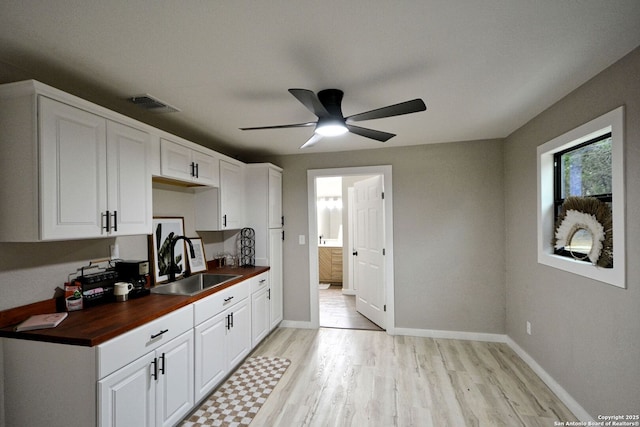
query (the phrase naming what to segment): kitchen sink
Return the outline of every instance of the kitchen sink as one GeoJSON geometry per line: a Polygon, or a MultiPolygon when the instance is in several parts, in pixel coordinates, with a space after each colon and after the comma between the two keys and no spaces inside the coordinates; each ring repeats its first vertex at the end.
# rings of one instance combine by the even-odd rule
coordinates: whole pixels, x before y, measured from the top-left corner
{"type": "Polygon", "coordinates": [[[180,279],[170,283],[156,285],[151,291],[152,293],[168,295],[177,295],[192,296],[209,289],[214,288],[236,278],[242,277],[240,275],[226,274],[214,274],[204,273],[180,279]]]}

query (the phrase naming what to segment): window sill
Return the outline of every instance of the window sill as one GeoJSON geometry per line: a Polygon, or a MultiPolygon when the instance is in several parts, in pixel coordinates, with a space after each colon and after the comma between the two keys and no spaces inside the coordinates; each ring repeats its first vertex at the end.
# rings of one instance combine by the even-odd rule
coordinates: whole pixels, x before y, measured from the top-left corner
{"type": "Polygon", "coordinates": [[[620,269],[599,267],[586,262],[573,259],[559,255],[538,252],[538,263],[566,271],[621,288],[626,288],[624,274],[620,269]]]}

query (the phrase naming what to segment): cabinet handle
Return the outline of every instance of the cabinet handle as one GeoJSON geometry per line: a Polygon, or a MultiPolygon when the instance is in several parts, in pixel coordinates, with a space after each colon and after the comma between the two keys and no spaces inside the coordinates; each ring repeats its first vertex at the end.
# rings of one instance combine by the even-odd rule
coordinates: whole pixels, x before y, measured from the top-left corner
{"type": "Polygon", "coordinates": [[[233,312],[231,312],[230,315],[230,327],[231,329],[234,325],[232,324],[234,323],[233,318],[233,312]]]}
{"type": "Polygon", "coordinates": [[[113,214],[114,225],[113,226],[113,231],[117,232],[118,230],[118,222],[117,211],[114,211],[113,214]]]}
{"type": "Polygon", "coordinates": [[[271,289],[268,289],[267,293],[267,297],[269,301],[271,299],[270,290],[271,289]]]}
{"type": "Polygon", "coordinates": [[[226,303],[230,301],[234,298],[234,296],[230,296],[230,297],[224,299],[224,303],[226,303]]]}
{"type": "Polygon", "coordinates": [[[199,178],[199,164],[196,163],[195,166],[195,177],[198,178],[199,178]]]}
{"type": "Polygon", "coordinates": [[[165,373],[165,353],[162,353],[161,357],[160,358],[162,362],[160,369],[159,367],[159,372],[164,375],[165,373]]]}
{"type": "Polygon", "coordinates": [[[106,223],[105,222],[107,223],[101,227],[104,230],[108,233],[110,229],[110,212],[108,211],[106,211],[106,213],[101,214],[101,219],[103,219],[102,223],[106,223]]]}
{"type": "Polygon", "coordinates": [[[170,330],[166,329],[165,330],[161,330],[159,333],[151,335],[150,339],[154,339],[164,334],[170,330]]]}
{"type": "Polygon", "coordinates": [[[230,328],[230,315],[227,315],[226,320],[226,324],[225,326],[228,331],[230,328]]]}
{"type": "Polygon", "coordinates": [[[227,214],[223,215],[223,226],[226,227],[227,225],[227,215],[225,215],[227,214]]]}
{"type": "Polygon", "coordinates": [[[284,242],[285,238],[285,232],[286,231],[282,230],[282,239],[284,242]]]}
{"type": "Polygon", "coordinates": [[[191,162],[190,167],[191,171],[190,173],[192,177],[195,177],[195,162],[191,162]]]}
{"type": "Polygon", "coordinates": [[[261,285],[265,283],[266,281],[266,279],[261,279],[259,282],[261,285]]]}
{"type": "Polygon", "coordinates": [[[284,216],[281,216],[281,225],[284,226],[284,216]]]}
{"type": "Polygon", "coordinates": [[[152,362],[153,370],[151,374],[152,379],[158,380],[158,373],[157,358],[154,358],[152,362]]]}

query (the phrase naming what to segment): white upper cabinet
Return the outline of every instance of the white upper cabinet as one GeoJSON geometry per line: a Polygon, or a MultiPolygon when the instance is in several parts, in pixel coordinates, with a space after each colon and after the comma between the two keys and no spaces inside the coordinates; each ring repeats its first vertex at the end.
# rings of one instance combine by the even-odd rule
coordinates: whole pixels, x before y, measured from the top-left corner
{"type": "Polygon", "coordinates": [[[219,160],[219,188],[198,188],[194,190],[195,200],[195,228],[199,231],[218,231],[239,229],[245,226],[245,214],[244,168],[245,164],[219,160]]]}
{"type": "Polygon", "coordinates": [[[0,136],[3,146],[0,174],[1,180],[0,193],[3,203],[0,207],[0,238],[4,241],[28,241],[90,238],[134,234],[149,234],[151,230],[151,177],[147,164],[150,135],[145,131],[117,122],[99,107],[33,81],[0,86],[0,136]]]}
{"type": "Polygon", "coordinates": [[[160,156],[161,162],[161,176],[171,178],[195,184],[215,187],[219,187],[219,166],[218,159],[211,155],[190,148],[181,144],[161,138],[160,142],[161,152],[160,156]]]}
{"type": "Polygon", "coordinates": [[[269,204],[268,218],[269,228],[278,228],[283,226],[284,219],[282,215],[282,172],[274,167],[270,167],[268,170],[268,206],[269,204]]]}
{"type": "Polygon", "coordinates": [[[238,229],[244,227],[244,183],[243,168],[239,165],[220,160],[220,212],[222,221],[221,226],[221,230],[232,229],[238,229]]]}
{"type": "Polygon", "coordinates": [[[151,180],[146,160],[149,144],[149,134],[140,130],[114,122],[108,120],[107,125],[107,206],[112,217],[110,220],[111,234],[122,235],[147,234],[151,232],[152,207],[151,198],[151,180]]]}
{"type": "Polygon", "coordinates": [[[39,100],[40,137],[41,209],[41,236],[42,240],[91,237],[98,236],[107,231],[107,222],[111,220],[111,213],[107,214],[106,145],[106,120],[96,115],[41,96],[39,100]]]}

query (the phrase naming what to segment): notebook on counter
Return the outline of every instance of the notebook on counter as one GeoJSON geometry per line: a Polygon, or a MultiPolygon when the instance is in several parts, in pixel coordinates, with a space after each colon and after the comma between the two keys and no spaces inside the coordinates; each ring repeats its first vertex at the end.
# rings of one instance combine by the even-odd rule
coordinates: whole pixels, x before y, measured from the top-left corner
{"type": "Polygon", "coordinates": [[[53,328],[57,326],[68,316],[68,312],[61,312],[59,313],[55,313],[35,315],[32,316],[15,327],[15,331],[18,332],[33,330],[38,329],[53,328]]]}

